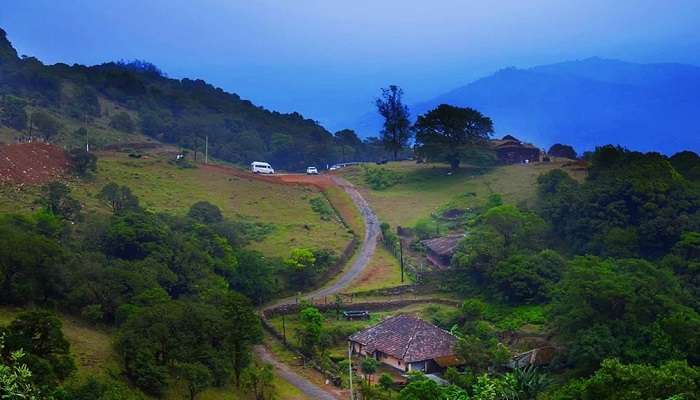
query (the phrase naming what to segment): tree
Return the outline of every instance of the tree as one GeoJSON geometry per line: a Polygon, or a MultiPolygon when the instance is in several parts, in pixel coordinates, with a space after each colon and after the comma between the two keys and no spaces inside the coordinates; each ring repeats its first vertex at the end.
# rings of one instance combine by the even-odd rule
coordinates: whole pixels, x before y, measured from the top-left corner
{"type": "Polygon", "coordinates": [[[590,378],[571,381],[548,398],[555,400],[584,400],[588,399],[605,400],[644,400],[671,399],[696,400],[700,399],[700,369],[691,367],[685,361],[672,361],[656,366],[640,364],[624,364],[614,358],[603,361],[601,367],[590,378]]]}
{"type": "MultiPolygon", "coordinates": [[[[8,358],[0,358],[0,398],[10,400],[52,400],[51,396],[43,395],[38,387],[34,383],[32,378],[33,374],[27,365],[21,362],[26,357],[26,353],[20,349],[11,352],[8,358]]],[[[0,353],[4,353],[4,337],[0,334],[0,353]]]]}
{"type": "Polygon", "coordinates": [[[587,256],[577,257],[571,261],[563,278],[555,287],[550,316],[552,326],[566,344],[568,362],[584,373],[593,372],[604,358],[616,357],[625,362],[657,362],[682,358],[700,361],[700,341],[686,335],[694,329],[700,329],[700,316],[689,306],[693,303],[672,272],[647,261],[636,259],[616,260],[587,256]]]}
{"type": "Polygon", "coordinates": [[[69,154],[74,172],[79,176],[85,176],[91,173],[96,172],[97,168],[97,157],[93,154],[88,152],[81,148],[77,148],[72,150],[71,150],[69,154]]]}
{"type": "Polygon", "coordinates": [[[222,305],[224,316],[227,322],[228,332],[226,340],[230,355],[232,358],[235,380],[237,387],[241,382],[241,373],[249,365],[251,358],[252,346],[257,343],[262,339],[262,329],[258,315],[249,300],[240,294],[234,293],[230,293],[222,305]]]}
{"type": "Polygon", "coordinates": [[[272,365],[267,363],[263,364],[255,362],[244,370],[242,374],[242,385],[244,389],[253,393],[256,400],[271,400],[275,398],[274,374],[272,365]]]}
{"type": "Polygon", "coordinates": [[[31,116],[31,124],[36,127],[40,134],[47,140],[51,139],[53,137],[58,133],[62,126],[62,124],[56,119],[47,113],[43,111],[34,111],[31,116]]]}
{"type": "Polygon", "coordinates": [[[190,400],[195,400],[196,396],[212,384],[213,379],[210,370],[200,363],[176,363],[175,366],[176,374],[179,379],[186,381],[190,400]]]}
{"type": "Polygon", "coordinates": [[[114,182],[110,182],[104,186],[98,194],[98,198],[108,203],[112,210],[113,214],[117,214],[129,210],[137,210],[139,207],[139,200],[131,191],[127,186],[120,186],[114,182]]]}
{"type": "Polygon", "coordinates": [[[376,372],[378,365],[377,361],[373,358],[367,357],[362,360],[361,365],[361,369],[366,378],[368,384],[371,385],[372,383],[372,376],[376,372]]]}
{"type": "Polygon", "coordinates": [[[71,196],[71,191],[69,187],[63,183],[56,181],[47,184],[42,187],[42,194],[39,200],[46,210],[52,214],[73,222],[78,219],[81,206],[79,202],[71,196]]]}
{"type": "Polygon", "coordinates": [[[46,311],[29,311],[21,314],[11,322],[6,331],[4,356],[13,351],[21,350],[27,353],[26,363],[34,374],[34,381],[40,386],[55,387],[59,381],[66,379],[76,368],[70,352],[70,345],[63,335],[61,322],[53,313],[46,311]]]}
{"type": "Polygon", "coordinates": [[[2,104],[2,111],[0,114],[0,123],[16,130],[21,131],[25,129],[27,125],[27,114],[25,110],[25,102],[17,97],[5,95],[2,104]]]}
{"type": "Polygon", "coordinates": [[[323,327],[323,322],[324,318],[318,309],[312,306],[307,306],[300,311],[299,316],[300,326],[297,335],[301,350],[305,355],[310,357],[315,355],[321,342],[321,338],[323,327]]]}
{"type": "Polygon", "coordinates": [[[419,116],[413,128],[416,139],[416,146],[418,154],[426,157],[430,160],[450,163],[452,170],[457,169],[461,161],[471,161],[481,165],[491,157],[487,145],[488,139],[493,132],[493,123],[490,118],[483,115],[478,111],[470,108],[463,108],[442,104],[436,108],[423,115],[419,116]]]}
{"type": "Polygon", "coordinates": [[[117,130],[124,132],[130,133],[135,130],[135,124],[130,115],[126,112],[123,111],[113,115],[109,123],[109,126],[117,130]]]}
{"type": "Polygon", "coordinates": [[[572,159],[577,159],[577,154],[573,147],[569,145],[565,145],[557,143],[551,146],[547,153],[549,155],[554,157],[558,157],[572,159]]]}
{"type": "Polygon", "coordinates": [[[344,129],[339,131],[334,134],[335,138],[339,145],[341,150],[341,158],[344,162],[349,160],[355,161],[356,154],[360,149],[362,145],[362,141],[353,130],[349,129],[344,129]]]}
{"type": "Polygon", "coordinates": [[[290,257],[284,260],[285,265],[291,274],[294,282],[299,286],[308,286],[315,274],[316,258],[312,250],[304,248],[294,248],[291,252],[290,257]]]}
{"type": "Polygon", "coordinates": [[[379,113],[384,119],[383,128],[381,132],[382,141],[386,150],[392,152],[395,161],[398,156],[398,152],[406,147],[411,137],[409,114],[408,107],[402,103],[403,90],[395,85],[390,85],[389,88],[382,88],[382,96],[374,101],[379,113]]]}
{"type": "Polygon", "coordinates": [[[201,223],[207,224],[211,224],[221,222],[223,218],[221,211],[217,206],[206,201],[200,201],[193,204],[188,212],[188,216],[193,219],[201,223]]]}

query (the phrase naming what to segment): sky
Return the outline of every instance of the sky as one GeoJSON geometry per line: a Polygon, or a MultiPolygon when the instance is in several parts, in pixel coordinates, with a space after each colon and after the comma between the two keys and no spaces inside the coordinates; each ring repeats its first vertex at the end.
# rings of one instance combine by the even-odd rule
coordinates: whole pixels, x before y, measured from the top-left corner
{"type": "Polygon", "coordinates": [[[421,102],[506,67],[525,67],[597,56],[635,62],[676,62],[700,65],[700,0],[425,0],[276,0],[119,0],[0,0],[0,24],[19,53],[34,56],[47,63],[93,64],[122,59],[142,59],[154,63],[172,78],[200,78],[264,107],[283,112],[297,111],[334,131],[351,125],[372,109],[381,88],[395,83],[404,89],[407,104],[421,102]]]}

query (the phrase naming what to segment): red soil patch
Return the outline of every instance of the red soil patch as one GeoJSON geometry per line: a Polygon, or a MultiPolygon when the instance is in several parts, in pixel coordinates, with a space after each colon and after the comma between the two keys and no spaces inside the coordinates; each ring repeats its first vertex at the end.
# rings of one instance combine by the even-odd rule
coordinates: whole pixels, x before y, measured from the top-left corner
{"type": "Polygon", "coordinates": [[[0,184],[42,184],[64,176],[70,168],[70,162],[64,150],[58,147],[49,144],[36,142],[38,143],[29,143],[0,145],[0,184]]]}

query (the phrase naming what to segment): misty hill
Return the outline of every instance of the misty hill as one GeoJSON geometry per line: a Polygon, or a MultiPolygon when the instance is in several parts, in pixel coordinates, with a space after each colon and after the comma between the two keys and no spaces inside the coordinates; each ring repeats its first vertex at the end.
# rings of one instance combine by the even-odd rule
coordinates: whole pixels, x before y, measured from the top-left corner
{"type": "Polygon", "coordinates": [[[321,165],[341,161],[341,155],[359,154],[364,145],[357,140],[347,143],[335,137],[315,121],[296,113],[284,114],[267,110],[200,80],[168,78],[155,66],[144,61],[109,63],[93,66],[57,64],[49,66],[32,57],[19,57],[4,33],[0,30],[0,141],[27,134],[51,136],[51,141],[70,146],[84,145],[85,132],[77,130],[86,125],[93,142],[99,146],[112,143],[144,140],[144,136],[157,140],[203,151],[205,135],[209,141],[209,155],[236,163],[248,163],[254,160],[269,160],[277,168],[300,169],[313,164],[321,165]],[[31,118],[38,112],[41,118],[31,118]]]}
{"type": "MultiPolygon", "coordinates": [[[[429,101],[411,107],[412,115],[416,116],[442,103],[477,108],[493,119],[498,137],[508,133],[543,147],[559,142],[572,144],[579,151],[604,144],[620,144],[632,149],[670,153],[686,149],[700,150],[700,126],[696,121],[700,106],[700,67],[677,64],[638,64],[598,58],[547,65],[526,69],[508,68],[437,97],[429,101]]],[[[379,121],[373,118],[360,123],[362,133],[377,128],[379,121]]]]}

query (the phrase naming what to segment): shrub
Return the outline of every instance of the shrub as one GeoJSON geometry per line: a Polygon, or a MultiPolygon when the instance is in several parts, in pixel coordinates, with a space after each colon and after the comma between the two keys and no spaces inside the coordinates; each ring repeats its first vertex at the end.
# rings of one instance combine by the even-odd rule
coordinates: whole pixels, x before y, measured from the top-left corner
{"type": "Polygon", "coordinates": [[[383,190],[393,186],[401,182],[402,176],[398,173],[385,168],[377,168],[364,166],[364,180],[373,190],[383,190]]]}

